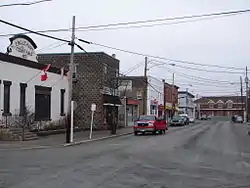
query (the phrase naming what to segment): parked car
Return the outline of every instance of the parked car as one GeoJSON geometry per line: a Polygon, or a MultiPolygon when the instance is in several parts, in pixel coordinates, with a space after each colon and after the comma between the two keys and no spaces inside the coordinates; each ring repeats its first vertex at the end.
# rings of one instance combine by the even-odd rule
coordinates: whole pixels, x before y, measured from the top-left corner
{"type": "Polygon", "coordinates": [[[195,118],[191,117],[190,119],[189,117],[189,122],[191,123],[195,123],[195,118]]]}
{"type": "Polygon", "coordinates": [[[187,126],[190,122],[189,118],[187,114],[180,114],[179,116],[183,117],[184,119],[185,126],[186,124],[187,126]]]}
{"type": "Polygon", "coordinates": [[[233,122],[238,123],[243,123],[243,119],[242,116],[236,115],[235,114],[232,118],[233,122]]]}
{"type": "Polygon", "coordinates": [[[208,120],[208,116],[206,115],[202,115],[200,119],[203,120],[208,120]]]}
{"type": "Polygon", "coordinates": [[[161,135],[163,132],[165,135],[165,131],[169,128],[167,128],[167,124],[165,119],[161,117],[157,118],[156,116],[152,115],[142,115],[137,119],[139,120],[135,121],[135,125],[133,127],[134,131],[134,135],[137,135],[139,133],[151,133],[156,134],[158,131],[161,135]]]}
{"type": "Polygon", "coordinates": [[[171,126],[184,126],[185,124],[185,117],[179,116],[173,116],[170,123],[171,126]]]}

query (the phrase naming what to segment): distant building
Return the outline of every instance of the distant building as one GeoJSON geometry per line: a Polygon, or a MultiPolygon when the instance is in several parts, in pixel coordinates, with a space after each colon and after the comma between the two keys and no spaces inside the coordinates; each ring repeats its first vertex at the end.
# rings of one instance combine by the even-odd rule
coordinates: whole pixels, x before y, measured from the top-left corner
{"type": "Polygon", "coordinates": [[[178,94],[179,103],[179,107],[180,113],[184,113],[188,115],[190,117],[195,117],[195,109],[194,98],[195,96],[189,92],[187,91],[179,91],[178,94]]]}
{"type": "MultiPolygon", "coordinates": [[[[162,116],[164,112],[163,104],[164,102],[164,85],[162,81],[154,77],[150,76],[146,77],[142,76],[125,76],[120,78],[120,82],[119,86],[120,98],[122,98],[123,104],[125,103],[124,97],[128,98],[126,103],[127,109],[127,125],[133,125],[134,121],[139,117],[137,116],[144,114],[143,109],[145,106],[146,110],[146,114],[150,115],[162,116]],[[148,84],[146,91],[148,93],[143,93],[147,82],[148,84]],[[145,94],[147,97],[146,104],[144,104],[144,98],[145,94]]],[[[119,108],[119,118],[120,124],[125,124],[124,119],[125,111],[124,105],[119,108]]]]}
{"type": "Polygon", "coordinates": [[[179,87],[178,86],[166,83],[165,82],[164,91],[164,95],[166,103],[166,110],[167,116],[168,118],[175,114],[179,109],[178,106],[178,91],[179,87]]]}
{"type": "Polygon", "coordinates": [[[197,105],[197,113],[199,117],[203,115],[218,116],[225,116],[230,117],[233,115],[239,115],[243,116],[243,114],[245,107],[245,96],[243,99],[243,103],[240,96],[209,96],[207,97],[203,97],[199,99],[198,98],[195,102],[197,105]]]}

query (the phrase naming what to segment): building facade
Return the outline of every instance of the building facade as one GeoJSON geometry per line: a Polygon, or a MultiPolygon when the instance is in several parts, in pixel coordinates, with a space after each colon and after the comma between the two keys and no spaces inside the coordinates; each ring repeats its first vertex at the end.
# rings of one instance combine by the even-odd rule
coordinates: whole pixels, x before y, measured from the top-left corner
{"type": "MultiPolygon", "coordinates": [[[[101,52],[91,52],[89,53],[74,53],[74,62],[76,66],[74,75],[75,79],[73,86],[73,100],[76,101],[77,106],[75,111],[74,120],[74,125],[82,128],[87,129],[90,127],[91,119],[91,104],[96,104],[96,110],[94,116],[94,129],[111,129],[112,120],[118,121],[118,106],[122,105],[119,98],[118,89],[119,65],[119,60],[116,59],[114,54],[111,56],[105,53],[101,52]]],[[[67,68],[69,63],[70,57],[70,53],[60,53],[56,54],[38,54],[38,61],[42,63],[51,62],[55,66],[59,68],[65,67],[67,68]]]]}
{"type": "Polygon", "coordinates": [[[124,76],[120,78],[120,84],[119,89],[120,97],[123,102],[123,106],[120,107],[119,112],[119,121],[121,125],[133,125],[138,116],[144,114],[144,107],[147,115],[151,115],[162,116],[164,112],[164,85],[162,81],[155,78],[151,76],[146,77],[142,76],[124,76]],[[144,97],[147,97],[146,103],[144,105],[144,97]],[[127,111],[125,113],[125,107],[127,111]]]}
{"type": "Polygon", "coordinates": [[[139,115],[143,114],[143,89],[146,85],[143,77],[133,76],[123,76],[125,77],[120,77],[119,91],[121,100],[123,104],[119,109],[119,124],[122,126],[130,126],[134,125],[134,121],[138,118],[139,115]]]}
{"type": "Polygon", "coordinates": [[[195,96],[189,92],[187,91],[179,91],[178,93],[179,105],[179,109],[180,113],[184,113],[188,115],[190,117],[195,117],[195,105],[194,100],[195,96]]]}
{"type": "Polygon", "coordinates": [[[179,87],[175,85],[169,84],[165,82],[164,87],[164,95],[166,103],[166,113],[168,118],[172,117],[172,115],[173,115],[177,112],[178,112],[179,108],[178,110],[178,91],[179,87]]]}
{"type": "Polygon", "coordinates": [[[241,115],[243,118],[245,107],[245,97],[241,98],[240,96],[211,96],[207,97],[203,97],[199,99],[198,98],[195,102],[197,105],[197,111],[198,117],[201,117],[202,115],[219,116],[223,116],[230,117],[234,115],[241,115]]]}
{"type": "Polygon", "coordinates": [[[1,124],[3,124],[7,127],[14,126],[23,126],[19,121],[21,117],[28,116],[32,117],[32,122],[50,122],[55,123],[64,119],[68,105],[68,81],[65,72],[53,66],[48,66],[51,62],[47,60],[46,65],[42,64],[37,61],[35,50],[36,46],[32,39],[24,35],[17,35],[9,39],[11,43],[6,54],[0,53],[0,107],[1,111],[0,116],[1,124]],[[46,73],[46,80],[42,81],[40,77],[46,73]],[[46,72],[41,71],[46,68],[47,68],[46,72]]]}
{"type": "Polygon", "coordinates": [[[164,112],[164,85],[163,81],[151,76],[148,76],[148,81],[147,79],[148,84],[147,91],[147,98],[148,96],[147,103],[147,113],[150,114],[158,116],[163,116],[164,112]]]}

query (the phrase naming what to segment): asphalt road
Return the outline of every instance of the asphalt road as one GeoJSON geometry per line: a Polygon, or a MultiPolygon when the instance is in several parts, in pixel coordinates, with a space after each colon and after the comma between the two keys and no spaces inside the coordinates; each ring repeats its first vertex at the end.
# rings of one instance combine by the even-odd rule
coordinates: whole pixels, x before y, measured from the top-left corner
{"type": "Polygon", "coordinates": [[[195,125],[181,128],[173,128],[165,135],[151,136],[137,136],[131,135],[103,141],[90,143],[73,147],[49,149],[26,151],[1,151],[0,156],[0,187],[9,188],[100,188],[164,188],[168,187],[173,188],[197,188],[195,187],[204,188],[211,187],[216,188],[223,187],[250,187],[250,136],[246,135],[246,130],[243,124],[233,124],[225,122],[204,121],[195,125]]]}

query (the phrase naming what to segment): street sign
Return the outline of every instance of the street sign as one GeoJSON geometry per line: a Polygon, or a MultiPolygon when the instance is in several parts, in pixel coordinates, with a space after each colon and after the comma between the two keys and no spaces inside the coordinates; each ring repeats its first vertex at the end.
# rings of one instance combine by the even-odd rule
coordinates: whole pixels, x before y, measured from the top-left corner
{"type": "Polygon", "coordinates": [[[93,103],[91,106],[91,111],[96,111],[96,104],[93,103]]]}

